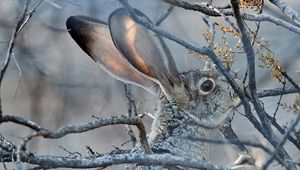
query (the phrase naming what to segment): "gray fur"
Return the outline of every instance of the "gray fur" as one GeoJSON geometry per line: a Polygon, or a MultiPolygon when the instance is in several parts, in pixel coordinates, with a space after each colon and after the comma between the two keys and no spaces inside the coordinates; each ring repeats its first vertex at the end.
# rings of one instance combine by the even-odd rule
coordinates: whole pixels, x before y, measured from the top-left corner
{"type": "MultiPolygon", "coordinates": [[[[195,137],[205,137],[209,138],[212,133],[225,119],[233,108],[239,104],[239,98],[232,96],[233,91],[229,84],[226,83],[226,80],[215,71],[211,70],[194,70],[180,75],[181,79],[184,80],[185,86],[190,95],[190,99],[187,106],[179,106],[167,100],[163,93],[158,102],[158,107],[149,137],[150,146],[153,152],[159,154],[169,154],[194,159],[207,160],[209,155],[209,144],[199,141],[197,141],[187,138],[188,136],[195,137]],[[199,86],[198,82],[204,77],[212,78],[215,82],[215,88],[208,95],[202,95],[199,92],[199,86]]],[[[157,166],[149,169],[165,169],[157,166]]],[[[148,169],[150,167],[143,167],[144,169],[148,169]]],[[[238,80],[237,83],[242,84],[238,80]]]]}
{"type": "Polygon", "coordinates": [[[163,97],[161,101],[159,101],[159,109],[156,113],[155,117],[149,137],[150,143],[154,151],[160,149],[175,155],[197,159],[207,159],[209,148],[207,144],[197,141],[193,141],[183,137],[189,136],[198,137],[210,137],[211,132],[228,116],[229,111],[233,109],[239,102],[239,98],[232,98],[233,91],[231,88],[219,74],[214,71],[203,71],[195,70],[181,75],[184,80],[186,89],[188,89],[190,96],[189,104],[184,107],[178,107],[175,103],[171,104],[163,97]],[[211,93],[204,96],[199,94],[197,84],[202,77],[210,77],[214,79],[216,84],[215,88],[211,93]]]}

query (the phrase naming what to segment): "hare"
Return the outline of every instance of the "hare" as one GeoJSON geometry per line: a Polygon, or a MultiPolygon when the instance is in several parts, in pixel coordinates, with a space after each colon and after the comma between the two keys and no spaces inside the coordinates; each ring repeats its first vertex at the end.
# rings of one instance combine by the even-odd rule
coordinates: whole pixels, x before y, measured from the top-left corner
{"type": "MultiPolygon", "coordinates": [[[[125,9],[121,8],[114,11],[109,18],[108,27],[104,22],[84,16],[75,16],[68,19],[66,24],[69,32],[73,38],[78,44],[90,57],[101,65],[103,69],[115,78],[124,82],[135,84],[144,88],[158,97],[158,109],[154,119],[149,137],[150,146],[153,153],[166,153],[178,156],[201,160],[208,159],[208,152],[209,148],[208,144],[197,140],[193,140],[188,137],[209,137],[212,131],[227,117],[229,112],[240,103],[240,100],[226,81],[216,70],[207,68],[200,70],[193,70],[183,73],[179,73],[169,50],[160,35],[155,34],[133,20],[125,9]]],[[[144,14],[135,9],[136,14],[143,19],[150,21],[144,14]]],[[[236,77],[236,83],[242,87],[241,81],[236,77]]]]}

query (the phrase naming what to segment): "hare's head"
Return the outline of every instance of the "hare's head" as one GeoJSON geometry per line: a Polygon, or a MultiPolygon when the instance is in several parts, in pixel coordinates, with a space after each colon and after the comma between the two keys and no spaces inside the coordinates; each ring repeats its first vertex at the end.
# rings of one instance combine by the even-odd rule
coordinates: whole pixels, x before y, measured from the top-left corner
{"type": "MultiPolygon", "coordinates": [[[[179,73],[174,62],[170,52],[160,35],[155,34],[133,20],[125,9],[121,8],[113,12],[109,18],[108,27],[104,22],[90,18],[81,16],[70,17],[66,24],[70,34],[83,50],[104,68],[108,73],[120,80],[138,85],[153,93],[165,96],[167,100],[176,104],[181,109],[189,108],[195,111],[196,115],[190,115],[196,119],[207,118],[207,121],[220,120],[227,116],[227,112],[237,104],[239,100],[235,96],[233,91],[223,78],[215,70],[195,70],[184,73],[179,73]],[[200,115],[196,114],[198,111],[205,114],[200,115]],[[204,115],[211,114],[209,118],[204,115]],[[220,116],[221,112],[224,116],[220,116]]],[[[140,18],[150,22],[148,18],[138,10],[134,10],[140,18]]]]}
{"type": "MultiPolygon", "coordinates": [[[[189,103],[186,108],[189,112],[188,116],[196,122],[209,126],[213,127],[217,126],[227,117],[229,112],[240,103],[240,99],[234,92],[234,91],[223,76],[219,74],[216,70],[212,69],[204,69],[200,70],[192,70],[188,72],[180,74],[185,83],[185,86],[190,96],[189,99],[189,103]]],[[[242,82],[238,78],[234,78],[238,86],[242,87],[242,82]]]]}

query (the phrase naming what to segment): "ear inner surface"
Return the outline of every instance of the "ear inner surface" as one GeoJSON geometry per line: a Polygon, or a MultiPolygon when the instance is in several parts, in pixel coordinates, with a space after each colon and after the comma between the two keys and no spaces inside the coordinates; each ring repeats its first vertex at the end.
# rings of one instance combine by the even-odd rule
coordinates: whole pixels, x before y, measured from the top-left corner
{"type": "Polygon", "coordinates": [[[107,25],[100,21],[92,18],[81,16],[75,16],[68,18],[66,25],[68,30],[72,37],[83,50],[95,61],[99,63],[103,67],[105,71],[109,73],[121,81],[136,84],[143,87],[152,93],[156,93],[158,89],[158,85],[154,82],[143,75],[134,69],[131,65],[118,51],[114,45],[107,25]]]}
{"type": "MultiPolygon", "coordinates": [[[[115,45],[118,49],[124,56],[136,69],[150,78],[160,84],[161,87],[167,96],[180,103],[187,103],[188,98],[188,94],[185,89],[183,83],[180,79],[175,63],[170,55],[170,52],[165,50],[166,46],[164,43],[162,38],[158,35],[153,33],[143,26],[135,22],[124,8],[122,8],[115,11],[110,15],[109,20],[109,26],[112,38],[115,45]],[[157,45],[161,44],[161,46],[157,45]]],[[[135,10],[137,15],[143,19],[147,20],[150,22],[148,18],[138,10],[135,10]]]]}

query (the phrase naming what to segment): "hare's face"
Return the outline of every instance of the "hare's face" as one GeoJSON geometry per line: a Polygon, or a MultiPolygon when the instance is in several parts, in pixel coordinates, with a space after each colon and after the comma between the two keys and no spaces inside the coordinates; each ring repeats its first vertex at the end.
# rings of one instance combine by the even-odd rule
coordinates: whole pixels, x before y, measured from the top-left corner
{"type": "MultiPolygon", "coordinates": [[[[190,96],[190,100],[186,110],[189,110],[189,117],[195,121],[205,125],[214,127],[219,125],[228,115],[228,113],[240,103],[240,99],[234,92],[230,85],[227,82],[225,78],[215,71],[211,70],[194,70],[189,72],[181,74],[184,80],[186,85],[185,85],[189,92],[190,96]]],[[[236,83],[242,88],[242,82],[238,79],[236,79],[236,83]]]]}

